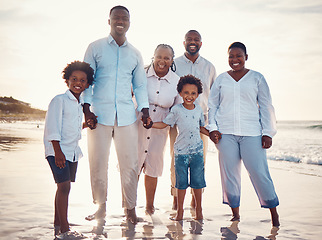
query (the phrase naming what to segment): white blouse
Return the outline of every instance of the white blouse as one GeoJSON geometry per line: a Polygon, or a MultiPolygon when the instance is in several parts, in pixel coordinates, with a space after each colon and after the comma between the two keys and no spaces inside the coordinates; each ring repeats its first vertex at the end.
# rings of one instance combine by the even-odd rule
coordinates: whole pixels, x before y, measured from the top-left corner
{"type": "Polygon", "coordinates": [[[223,134],[231,134],[241,136],[253,136],[266,135],[272,137],[276,134],[276,121],[274,109],[268,85],[264,77],[261,73],[251,70],[250,70],[237,82],[226,72],[220,74],[216,80],[211,90],[209,98],[209,124],[208,128],[210,132],[216,130],[220,131],[223,134]]]}

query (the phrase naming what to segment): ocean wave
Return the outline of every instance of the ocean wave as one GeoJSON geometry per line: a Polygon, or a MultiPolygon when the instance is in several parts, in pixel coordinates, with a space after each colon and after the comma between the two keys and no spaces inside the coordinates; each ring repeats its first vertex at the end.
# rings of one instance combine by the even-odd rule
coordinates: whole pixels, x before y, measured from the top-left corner
{"type": "Polygon", "coordinates": [[[297,163],[302,163],[314,165],[322,165],[322,161],[321,159],[311,158],[301,158],[288,155],[280,156],[271,156],[273,155],[269,156],[268,157],[269,160],[282,161],[297,163]]]}
{"type": "Polygon", "coordinates": [[[308,126],[308,128],[313,129],[317,129],[322,130],[322,125],[310,125],[312,126],[308,126]]]}

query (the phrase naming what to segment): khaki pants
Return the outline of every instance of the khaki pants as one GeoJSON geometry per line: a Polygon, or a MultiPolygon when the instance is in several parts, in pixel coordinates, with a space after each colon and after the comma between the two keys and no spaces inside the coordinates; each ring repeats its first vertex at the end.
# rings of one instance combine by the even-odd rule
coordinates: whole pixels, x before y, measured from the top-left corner
{"type": "Polygon", "coordinates": [[[108,163],[112,138],[113,138],[118,160],[119,169],[120,169],[122,193],[122,207],[129,209],[133,209],[136,205],[137,195],[138,173],[137,167],[138,159],[138,133],[137,124],[135,123],[128,126],[109,126],[98,124],[95,130],[88,130],[88,149],[90,173],[92,191],[93,201],[96,204],[104,204],[107,200],[107,196],[108,178],[107,174],[108,170],[108,163]]]}
{"type": "MultiPolygon", "coordinates": [[[[174,145],[178,132],[177,134],[177,129],[175,125],[173,128],[171,127],[169,132],[170,146],[171,164],[170,168],[171,178],[171,195],[175,197],[177,196],[177,191],[175,187],[176,180],[175,173],[175,167],[174,149],[174,145]]],[[[206,161],[206,156],[208,148],[208,136],[204,135],[205,134],[200,134],[201,138],[203,142],[204,164],[206,161]]]]}

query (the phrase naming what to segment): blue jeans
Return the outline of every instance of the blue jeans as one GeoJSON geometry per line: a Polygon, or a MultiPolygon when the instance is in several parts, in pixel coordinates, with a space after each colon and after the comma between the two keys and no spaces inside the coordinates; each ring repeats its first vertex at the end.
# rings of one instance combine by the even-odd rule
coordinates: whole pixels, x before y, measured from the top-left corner
{"type": "Polygon", "coordinates": [[[204,170],[204,165],[203,152],[197,152],[199,153],[187,154],[179,154],[175,155],[175,162],[176,188],[179,189],[186,189],[190,186],[192,188],[196,189],[200,189],[206,187],[205,177],[204,170]],[[189,173],[189,169],[190,171],[190,185],[188,179],[189,173]]]}

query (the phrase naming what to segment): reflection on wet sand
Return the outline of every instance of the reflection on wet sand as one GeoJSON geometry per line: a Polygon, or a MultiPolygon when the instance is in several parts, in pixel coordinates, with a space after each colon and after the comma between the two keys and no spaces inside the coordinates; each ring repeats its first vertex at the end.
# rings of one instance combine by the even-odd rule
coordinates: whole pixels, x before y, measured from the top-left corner
{"type": "Polygon", "coordinates": [[[253,240],[274,240],[278,239],[276,237],[278,234],[279,227],[272,227],[270,235],[265,238],[266,237],[259,236],[255,236],[257,237],[253,240]]]}
{"type": "Polygon", "coordinates": [[[221,227],[220,232],[221,230],[222,236],[223,238],[220,239],[235,240],[237,239],[237,235],[240,231],[238,227],[239,221],[233,221],[229,227],[221,227]]]}
{"type": "MultiPolygon", "coordinates": [[[[233,221],[229,227],[221,227],[220,232],[221,230],[222,236],[221,240],[235,240],[238,238],[237,234],[240,233],[239,226],[238,228],[239,221],[233,221]]],[[[253,239],[256,240],[276,240],[276,235],[277,237],[279,228],[277,227],[272,227],[271,231],[269,236],[265,237],[261,236],[257,236],[253,239]]]]}
{"type": "Polygon", "coordinates": [[[11,136],[2,134],[0,134],[0,151],[8,151],[16,149],[15,146],[17,144],[21,143],[25,143],[29,141],[30,139],[22,137],[11,136]]]}

